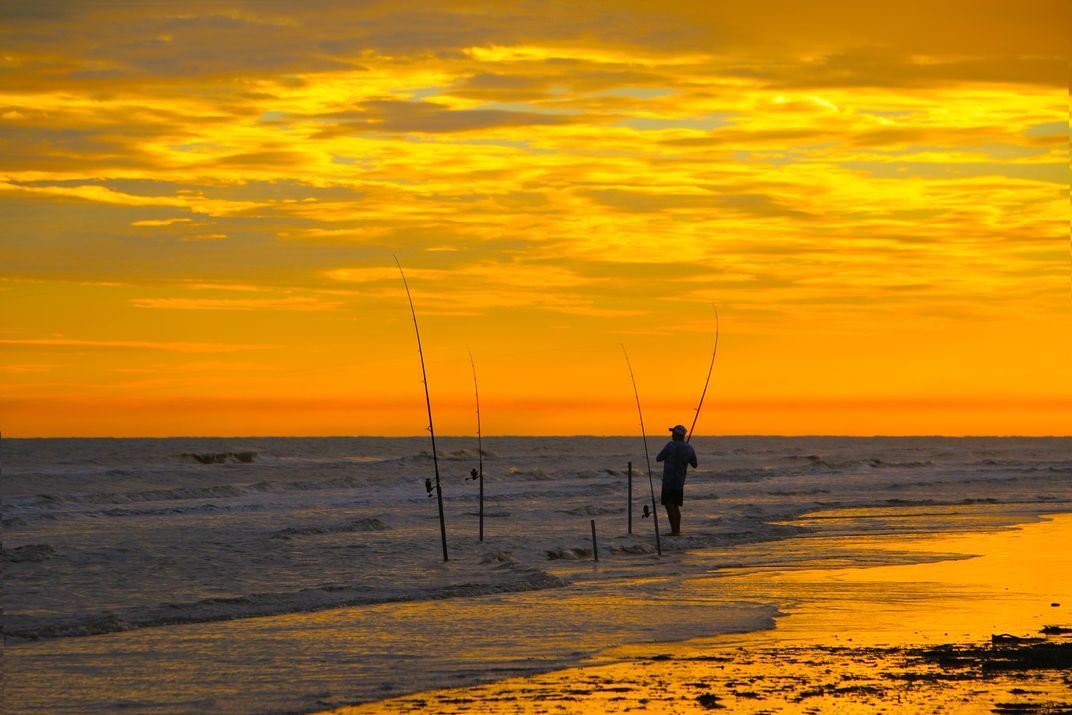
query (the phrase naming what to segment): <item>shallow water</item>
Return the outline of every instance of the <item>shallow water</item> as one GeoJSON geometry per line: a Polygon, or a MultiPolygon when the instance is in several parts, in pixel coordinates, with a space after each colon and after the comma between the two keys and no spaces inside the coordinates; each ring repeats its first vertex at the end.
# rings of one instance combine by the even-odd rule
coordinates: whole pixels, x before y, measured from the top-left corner
{"type": "Polygon", "coordinates": [[[485,543],[477,543],[478,486],[464,478],[477,463],[473,439],[439,439],[450,561],[442,563],[435,500],[425,494],[424,481],[434,473],[426,439],[286,438],[147,440],[3,440],[4,610],[7,705],[11,712],[102,712],[125,706],[139,712],[300,712],[410,692],[558,668],[624,643],[677,640],[773,627],[775,615],[792,606],[786,590],[730,587],[731,575],[756,574],[762,584],[787,571],[917,562],[938,558],[911,548],[904,536],[950,530],[989,530],[1034,520],[1039,513],[1072,510],[1072,439],[835,438],[697,438],[700,468],[689,473],[682,539],[662,538],[663,557],[656,556],[651,520],[639,516],[650,496],[646,475],[634,473],[633,534],[627,533],[626,463],[644,463],[639,438],[486,438],[485,543]],[[840,549],[844,536],[873,536],[877,548],[840,549]],[[596,519],[601,560],[591,561],[591,519],[596,519]]]}
{"type": "MultiPolygon", "coordinates": [[[[999,661],[1010,652],[990,649],[991,635],[1007,632],[1036,640],[1043,625],[1072,624],[1072,561],[1065,548],[1072,538],[1072,514],[1064,513],[1010,529],[913,536],[892,545],[883,536],[830,536],[832,551],[841,550],[846,563],[858,562],[854,555],[894,548],[944,560],[899,565],[788,569],[755,570],[720,569],[691,581],[704,583],[709,592],[720,591],[780,601],[788,614],[778,619],[776,629],[678,642],[635,644],[608,649],[579,667],[476,686],[433,691],[330,711],[332,715],[407,713],[541,713],[640,712],[672,715],[705,711],[715,705],[730,712],[760,715],[807,713],[846,713],[866,715],[895,712],[974,715],[1020,712],[1062,714],[1072,709],[1072,678],[1066,668],[986,669],[974,655],[957,664],[926,657],[928,652],[974,652],[999,661]]],[[[1042,647],[1072,644],[1072,635],[1053,634],[1042,647]]],[[[799,537],[773,546],[790,553],[799,537]]],[[[865,519],[867,510],[852,510],[851,518],[865,519]]],[[[910,520],[919,516],[908,510],[900,516],[910,520]]],[[[890,515],[876,508],[875,519],[890,515]]]]}

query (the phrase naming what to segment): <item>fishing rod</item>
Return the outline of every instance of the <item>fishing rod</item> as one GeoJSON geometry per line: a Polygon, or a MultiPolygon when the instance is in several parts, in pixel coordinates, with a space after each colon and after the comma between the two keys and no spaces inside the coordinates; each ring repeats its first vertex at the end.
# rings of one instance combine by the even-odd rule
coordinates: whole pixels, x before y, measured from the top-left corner
{"type": "Polygon", "coordinates": [[[649,479],[649,485],[651,492],[652,512],[657,552],[661,557],[661,545],[658,522],[658,512],[656,506],[650,457],[646,437],[638,389],[625,346],[622,344],[623,353],[625,357],[634,389],[640,422],[649,479]]]}
{"type": "MultiPolygon", "coordinates": [[[[448,561],[448,555],[443,502],[434,433],[432,413],[422,346],[414,307],[407,281],[398,258],[394,256],[404,284],[413,320],[420,359],[428,416],[428,429],[431,438],[432,452],[435,476],[435,490],[437,497],[443,556],[444,563],[448,561]]],[[[430,482],[426,481],[426,488],[431,488],[430,482]]]]}
{"type": "Polygon", "coordinates": [[[482,461],[483,454],[480,412],[479,394],[475,364],[471,351],[467,348],[469,355],[473,374],[476,403],[477,428],[478,444],[478,460],[479,470],[478,475],[473,475],[479,478],[479,541],[483,543],[484,537],[484,479],[482,461]]]}
{"type": "Polygon", "coordinates": [[[714,348],[707,376],[698,406],[695,411],[694,419],[685,442],[687,442],[691,439],[709,384],[712,374],[718,347],[719,335],[719,318],[717,308],[713,303],[712,305],[715,315],[716,322],[715,339],[714,348]]]}

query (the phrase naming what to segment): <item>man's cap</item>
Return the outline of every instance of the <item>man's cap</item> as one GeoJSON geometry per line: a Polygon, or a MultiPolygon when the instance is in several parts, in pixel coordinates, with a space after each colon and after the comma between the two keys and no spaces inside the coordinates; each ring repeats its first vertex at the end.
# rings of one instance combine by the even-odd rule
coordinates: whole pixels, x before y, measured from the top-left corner
{"type": "Polygon", "coordinates": [[[669,431],[673,433],[678,433],[684,435],[687,431],[683,425],[679,424],[669,429],[669,431]]]}

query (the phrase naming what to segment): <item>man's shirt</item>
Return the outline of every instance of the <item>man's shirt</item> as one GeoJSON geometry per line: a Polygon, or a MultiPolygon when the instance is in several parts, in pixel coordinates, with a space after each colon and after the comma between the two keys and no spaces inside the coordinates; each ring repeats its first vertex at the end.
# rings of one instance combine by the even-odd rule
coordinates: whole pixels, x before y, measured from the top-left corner
{"type": "Polygon", "coordinates": [[[671,440],[657,455],[656,460],[664,462],[663,481],[664,486],[676,488],[682,488],[685,482],[687,469],[690,464],[694,467],[698,466],[696,454],[693,448],[687,442],[671,440]]]}

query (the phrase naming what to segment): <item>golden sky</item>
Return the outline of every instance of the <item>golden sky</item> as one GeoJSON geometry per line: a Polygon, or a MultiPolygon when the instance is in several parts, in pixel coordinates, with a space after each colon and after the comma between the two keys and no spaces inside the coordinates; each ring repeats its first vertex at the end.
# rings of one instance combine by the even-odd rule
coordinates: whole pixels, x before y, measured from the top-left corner
{"type": "Polygon", "coordinates": [[[1060,0],[607,2],[95,0],[6,0],[0,7],[0,195],[3,219],[0,425],[5,436],[101,435],[422,434],[427,419],[413,327],[393,254],[406,269],[421,326],[437,434],[475,433],[470,348],[476,362],[486,434],[638,434],[635,404],[620,344],[630,351],[650,434],[692,418],[711,357],[714,303],[722,316],[718,360],[696,434],[1069,434],[1072,417],[1072,288],[1069,187],[1069,4],[1060,0]]]}

